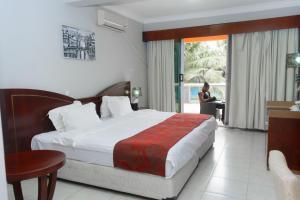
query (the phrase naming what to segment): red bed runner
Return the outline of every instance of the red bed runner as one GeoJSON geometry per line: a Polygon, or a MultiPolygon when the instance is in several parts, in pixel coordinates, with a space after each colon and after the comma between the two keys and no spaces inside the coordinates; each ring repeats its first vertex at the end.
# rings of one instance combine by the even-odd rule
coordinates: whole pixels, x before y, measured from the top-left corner
{"type": "Polygon", "coordinates": [[[210,118],[210,115],[190,114],[176,114],[162,122],[139,133],[129,138],[123,140],[117,143],[114,148],[113,161],[114,159],[114,166],[120,168],[132,171],[141,172],[162,176],[165,176],[165,165],[168,152],[176,143],[195,128],[199,126],[202,122],[210,118]]]}

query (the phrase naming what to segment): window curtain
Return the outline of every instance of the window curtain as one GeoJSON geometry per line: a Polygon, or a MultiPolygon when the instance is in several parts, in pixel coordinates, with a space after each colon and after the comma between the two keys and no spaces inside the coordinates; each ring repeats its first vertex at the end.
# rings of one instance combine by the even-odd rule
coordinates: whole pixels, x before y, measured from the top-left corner
{"type": "Polygon", "coordinates": [[[225,105],[226,111],[225,109],[224,124],[227,125],[229,124],[229,112],[226,110],[229,110],[230,104],[230,100],[231,82],[231,69],[232,65],[231,61],[232,49],[232,35],[229,35],[228,40],[227,58],[227,63],[225,77],[226,81],[225,98],[226,100],[225,105]]]}
{"type": "Polygon", "coordinates": [[[175,92],[174,69],[174,40],[164,40],[162,41],[152,41],[147,43],[147,53],[148,75],[148,80],[149,102],[149,107],[156,110],[170,112],[176,112],[175,99],[175,92]]]}
{"type": "Polygon", "coordinates": [[[266,130],[265,124],[267,116],[266,109],[266,101],[273,100],[294,100],[295,69],[286,69],[286,55],[289,53],[296,53],[298,50],[298,29],[285,29],[280,30],[232,35],[231,69],[229,115],[229,126],[241,128],[266,130]]]}

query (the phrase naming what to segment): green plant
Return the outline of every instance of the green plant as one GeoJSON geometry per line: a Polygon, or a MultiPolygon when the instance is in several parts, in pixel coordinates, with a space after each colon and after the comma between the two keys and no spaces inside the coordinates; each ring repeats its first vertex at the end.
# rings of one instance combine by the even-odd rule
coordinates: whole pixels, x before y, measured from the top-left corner
{"type": "Polygon", "coordinates": [[[216,41],[212,41],[193,43],[185,43],[185,50],[184,54],[185,58],[184,83],[202,83],[206,81],[210,83],[224,83],[225,81],[226,60],[227,50],[227,40],[218,40],[216,41]]]}

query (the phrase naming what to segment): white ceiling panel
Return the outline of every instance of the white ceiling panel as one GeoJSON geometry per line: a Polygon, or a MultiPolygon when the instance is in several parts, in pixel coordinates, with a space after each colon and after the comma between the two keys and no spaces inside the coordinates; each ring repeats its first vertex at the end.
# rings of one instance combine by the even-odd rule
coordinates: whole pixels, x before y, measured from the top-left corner
{"type": "MultiPolygon", "coordinates": [[[[245,13],[258,11],[292,7],[300,6],[300,0],[142,0],[136,1],[128,1],[120,5],[114,5],[105,7],[116,12],[144,23],[152,23],[186,19],[190,18],[205,17],[221,15],[228,14],[245,13]]],[[[299,11],[300,14],[300,8],[299,11]]]]}
{"type": "Polygon", "coordinates": [[[145,27],[152,24],[173,22],[185,20],[202,19],[231,16],[236,17],[236,22],[240,19],[245,20],[245,16],[252,16],[256,18],[283,16],[287,14],[292,10],[291,14],[300,14],[300,0],[68,0],[72,5],[83,6],[98,6],[118,13],[124,16],[135,20],[145,24],[145,27]],[[267,16],[264,12],[268,13],[267,16]],[[280,14],[282,9],[282,15],[280,14]]]}
{"type": "Polygon", "coordinates": [[[251,5],[259,3],[272,2],[279,1],[277,0],[149,0],[145,1],[137,2],[114,6],[119,9],[126,10],[147,19],[150,18],[155,18],[164,16],[177,15],[188,14],[192,12],[198,12],[210,10],[221,9],[235,7],[240,6],[251,5]]]}

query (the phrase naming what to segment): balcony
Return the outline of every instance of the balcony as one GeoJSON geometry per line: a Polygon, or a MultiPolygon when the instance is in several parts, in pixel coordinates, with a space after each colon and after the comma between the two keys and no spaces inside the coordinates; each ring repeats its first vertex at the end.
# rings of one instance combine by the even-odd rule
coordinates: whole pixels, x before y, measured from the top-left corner
{"type": "MultiPolygon", "coordinates": [[[[203,83],[184,83],[184,93],[183,97],[184,113],[200,113],[200,103],[198,97],[198,92],[200,92],[203,86],[203,83]]],[[[224,100],[225,102],[225,91],[226,87],[225,83],[210,83],[210,90],[211,96],[215,96],[217,99],[218,100],[224,100]]]]}

